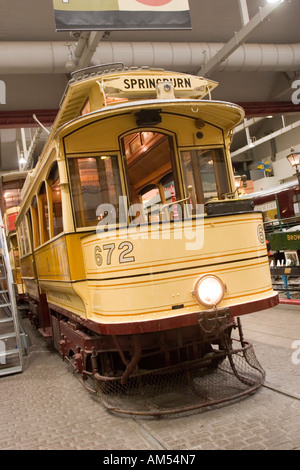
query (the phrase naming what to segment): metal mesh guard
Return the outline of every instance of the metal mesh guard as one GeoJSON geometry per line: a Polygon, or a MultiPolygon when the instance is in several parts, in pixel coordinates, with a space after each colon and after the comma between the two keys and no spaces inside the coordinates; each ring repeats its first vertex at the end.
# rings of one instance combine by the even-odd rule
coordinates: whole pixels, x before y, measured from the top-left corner
{"type": "Polygon", "coordinates": [[[243,342],[242,346],[238,349],[232,349],[228,351],[218,351],[207,355],[200,361],[184,364],[167,369],[148,372],[139,371],[128,379],[127,385],[122,385],[119,378],[104,377],[98,374],[94,376],[96,389],[104,406],[111,411],[124,414],[158,416],[189,411],[212,406],[234,400],[254,392],[264,383],[265,373],[258,361],[251,344],[243,342]]]}

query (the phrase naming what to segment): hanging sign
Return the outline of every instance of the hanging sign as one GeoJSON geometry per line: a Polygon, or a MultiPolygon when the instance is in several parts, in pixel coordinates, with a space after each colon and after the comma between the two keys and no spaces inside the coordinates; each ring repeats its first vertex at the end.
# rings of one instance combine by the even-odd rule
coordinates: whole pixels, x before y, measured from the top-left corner
{"type": "Polygon", "coordinates": [[[102,30],[106,31],[123,30],[142,30],[175,29],[191,29],[191,23],[188,0],[53,0],[56,27],[56,31],[93,31],[102,30]]]}

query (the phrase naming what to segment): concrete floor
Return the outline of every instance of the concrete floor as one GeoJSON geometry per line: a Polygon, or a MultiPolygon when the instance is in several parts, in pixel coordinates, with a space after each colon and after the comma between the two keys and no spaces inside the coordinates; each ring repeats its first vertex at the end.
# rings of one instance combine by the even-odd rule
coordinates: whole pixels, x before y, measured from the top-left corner
{"type": "Polygon", "coordinates": [[[256,355],[266,372],[266,382],[257,392],[229,405],[174,418],[148,419],[115,415],[108,411],[86,391],[67,365],[29,325],[28,330],[32,342],[29,355],[25,357],[23,373],[0,378],[0,450],[58,450],[143,451],[240,450],[300,450],[300,306],[280,305],[271,309],[241,317],[245,339],[253,343],[256,355]]]}

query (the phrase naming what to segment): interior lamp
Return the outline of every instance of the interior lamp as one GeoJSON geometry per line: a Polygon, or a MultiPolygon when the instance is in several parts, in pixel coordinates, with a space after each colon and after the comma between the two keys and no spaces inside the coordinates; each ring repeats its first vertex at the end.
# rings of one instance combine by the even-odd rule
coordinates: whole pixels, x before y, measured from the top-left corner
{"type": "Polygon", "coordinates": [[[20,160],[19,158],[19,163],[20,165],[24,165],[26,162],[26,161],[22,152],[21,151],[20,160]]]}
{"type": "Polygon", "coordinates": [[[299,172],[300,166],[300,152],[296,152],[292,147],[291,149],[291,153],[286,157],[289,162],[296,171],[297,176],[299,185],[300,187],[300,170],[299,172]]]}

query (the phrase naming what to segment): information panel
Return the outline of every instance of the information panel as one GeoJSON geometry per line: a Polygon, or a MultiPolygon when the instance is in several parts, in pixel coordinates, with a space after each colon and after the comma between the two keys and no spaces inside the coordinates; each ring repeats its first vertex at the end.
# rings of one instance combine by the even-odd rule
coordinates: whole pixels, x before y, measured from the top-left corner
{"type": "Polygon", "coordinates": [[[106,31],[121,30],[126,30],[191,29],[191,21],[188,0],[53,0],[56,27],[56,31],[93,31],[102,30],[106,31]]]}

